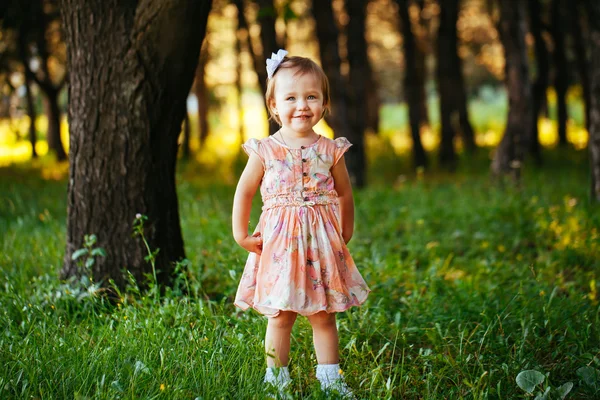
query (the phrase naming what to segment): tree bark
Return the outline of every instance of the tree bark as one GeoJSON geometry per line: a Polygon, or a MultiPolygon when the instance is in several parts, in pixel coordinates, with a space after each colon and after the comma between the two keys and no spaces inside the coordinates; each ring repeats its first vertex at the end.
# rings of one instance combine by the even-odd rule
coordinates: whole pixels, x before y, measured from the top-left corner
{"type": "Polygon", "coordinates": [[[54,153],[58,161],[63,161],[67,159],[67,155],[64,148],[61,137],[61,127],[60,123],[61,113],[58,102],[58,96],[61,91],[53,86],[53,85],[49,84],[45,86],[44,90],[45,97],[44,101],[48,123],[47,138],[48,146],[54,153]]]}
{"type": "MultiPolygon", "coordinates": [[[[242,56],[242,52],[244,37],[247,37],[247,28],[243,14],[243,10],[238,6],[238,22],[236,32],[236,81],[237,101],[238,125],[238,132],[240,139],[240,143],[244,143],[245,139],[244,124],[243,95],[243,90],[242,77],[243,71],[242,56]]],[[[241,0],[235,0],[239,2],[241,0]]]]}
{"type": "Polygon", "coordinates": [[[453,171],[456,167],[457,158],[454,143],[456,132],[452,122],[457,110],[456,105],[458,97],[454,91],[455,87],[453,80],[456,73],[452,70],[457,67],[454,62],[455,58],[457,37],[456,32],[456,26],[458,14],[458,0],[448,0],[444,1],[440,1],[440,20],[438,34],[437,76],[440,101],[441,133],[441,139],[439,153],[440,164],[453,171]]]}
{"type": "Polygon", "coordinates": [[[500,35],[504,48],[506,63],[505,76],[509,100],[508,119],[503,137],[496,151],[491,166],[492,173],[499,177],[509,175],[518,183],[525,152],[527,148],[532,116],[532,94],[527,58],[527,51],[525,41],[526,27],[524,3],[500,3],[500,35]]]}
{"type": "Polygon", "coordinates": [[[541,11],[540,0],[529,0],[528,5],[530,20],[530,27],[531,33],[535,41],[535,53],[536,79],[532,88],[533,108],[529,151],[538,165],[542,163],[541,148],[539,138],[538,121],[543,105],[546,104],[546,93],[548,85],[549,75],[549,59],[548,50],[542,34],[541,11]]]}
{"type": "Polygon", "coordinates": [[[359,187],[365,186],[365,174],[359,171],[366,170],[366,159],[364,138],[367,122],[367,113],[368,105],[364,103],[368,98],[367,84],[371,71],[367,54],[367,44],[365,34],[367,0],[346,1],[346,8],[349,18],[347,29],[347,58],[350,68],[348,80],[349,105],[348,114],[350,118],[351,134],[349,138],[357,150],[348,155],[350,162],[358,173],[355,172],[355,184],[359,187]]]}
{"type": "MultiPolygon", "coordinates": [[[[267,82],[266,59],[271,57],[271,53],[277,53],[280,47],[277,41],[277,37],[275,27],[277,16],[277,11],[274,0],[256,0],[259,7],[258,22],[261,28],[260,33],[262,52],[262,58],[256,55],[255,66],[259,81],[263,94],[266,93],[267,82]]],[[[279,130],[279,126],[274,120],[269,120],[269,134],[271,135],[275,133],[279,130]]]]}
{"type": "Polygon", "coordinates": [[[83,6],[79,0],[61,0],[61,11],[66,35],[68,66],[70,73],[69,106],[71,162],[69,171],[67,241],[62,277],[81,274],[79,267],[72,259],[73,252],[81,247],[84,234],[97,234],[99,247],[104,248],[108,256],[97,259],[92,269],[93,278],[106,284],[110,278],[121,288],[126,284],[122,271],[128,269],[142,287],[146,284],[144,275],[152,272],[152,267],[144,258],[148,254],[140,238],[132,236],[132,225],[137,213],[146,215],[145,238],[152,250],[160,249],[155,260],[158,284],[171,283],[174,263],[185,256],[180,226],[175,179],[177,142],[185,112],[185,106],[198,58],[211,1],[193,2],[182,0],[145,0],[124,2],[116,0],[89,0],[83,6]]]}
{"type": "Polygon", "coordinates": [[[205,72],[209,54],[208,44],[206,41],[201,48],[198,65],[195,74],[195,83],[194,88],[197,101],[198,122],[199,132],[199,148],[203,147],[210,133],[210,127],[208,122],[209,104],[209,96],[206,84],[205,77],[206,73],[205,72]]]}
{"type": "Polygon", "coordinates": [[[557,97],[557,115],[559,146],[567,146],[567,134],[566,129],[568,116],[567,112],[566,97],[568,86],[568,82],[567,61],[565,53],[564,37],[566,33],[563,28],[563,4],[562,0],[552,0],[552,15],[551,32],[554,43],[554,51],[553,55],[555,68],[554,84],[557,97]]]}
{"type": "Polygon", "coordinates": [[[357,144],[346,154],[346,160],[349,173],[354,185],[361,187],[366,185],[364,147],[360,147],[363,142],[362,134],[351,130],[348,115],[348,107],[349,101],[347,84],[341,73],[341,59],[339,54],[338,37],[338,32],[332,8],[331,0],[313,0],[312,11],[316,24],[316,33],[319,44],[319,52],[323,69],[330,82],[330,93],[332,113],[325,119],[333,130],[336,137],[344,137],[357,144]]]}
{"type": "Polygon", "coordinates": [[[591,57],[589,67],[590,75],[590,90],[591,98],[589,127],[590,125],[589,138],[590,159],[591,167],[591,200],[597,204],[600,203],[600,3],[595,0],[587,0],[587,11],[590,29],[589,42],[591,57]]]}
{"type": "Polygon", "coordinates": [[[569,7],[569,11],[571,16],[571,22],[573,37],[573,43],[577,61],[577,67],[583,94],[585,109],[585,118],[584,125],[589,133],[589,112],[591,103],[590,88],[590,80],[588,68],[589,63],[587,54],[586,53],[586,44],[589,40],[587,32],[585,34],[583,29],[584,21],[582,3],[584,3],[580,0],[576,0],[572,7],[569,7]]]}
{"type": "Polygon", "coordinates": [[[417,65],[418,52],[415,37],[411,28],[411,22],[408,11],[409,5],[409,0],[395,0],[398,7],[404,51],[405,65],[404,88],[408,105],[410,127],[413,144],[413,164],[415,168],[427,166],[427,157],[422,144],[420,133],[421,122],[423,121],[422,109],[424,90],[423,92],[424,76],[424,70],[417,65]]]}

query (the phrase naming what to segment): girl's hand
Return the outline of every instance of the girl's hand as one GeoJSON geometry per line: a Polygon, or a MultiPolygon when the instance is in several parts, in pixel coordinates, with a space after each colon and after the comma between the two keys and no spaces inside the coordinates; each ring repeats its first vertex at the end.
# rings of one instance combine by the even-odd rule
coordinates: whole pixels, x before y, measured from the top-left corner
{"type": "Polygon", "coordinates": [[[262,237],[260,232],[255,232],[252,236],[248,236],[238,241],[239,245],[248,251],[255,253],[259,255],[262,253],[262,248],[263,242],[262,237]]]}

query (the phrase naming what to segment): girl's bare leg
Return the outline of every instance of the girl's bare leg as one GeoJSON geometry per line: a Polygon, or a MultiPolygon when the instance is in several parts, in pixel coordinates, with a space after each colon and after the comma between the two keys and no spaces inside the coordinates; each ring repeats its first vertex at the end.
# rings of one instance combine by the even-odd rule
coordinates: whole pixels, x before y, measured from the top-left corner
{"type": "Polygon", "coordinates": [[[338,336],[335,313],[329,314],[323,311],[307,317],[313,329],[313,340],[318,363],[319,364],[339,364],[338,336]]]}
{"type": "Polygon", "coordinates": [[[286,311],[281,311],[277,317],[272,317],[268,319],[268,324],[265,339],[265,346],[267,366],[269,367],[283,367],[288,365],[289,359],[291,331],[297,316],[297,313],[286,311]]]}

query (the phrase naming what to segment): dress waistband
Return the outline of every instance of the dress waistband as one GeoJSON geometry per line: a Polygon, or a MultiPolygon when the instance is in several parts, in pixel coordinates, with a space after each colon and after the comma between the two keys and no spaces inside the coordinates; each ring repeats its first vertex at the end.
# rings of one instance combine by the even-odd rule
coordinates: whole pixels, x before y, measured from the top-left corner
{"type": "Polygon", "coordinates": [[[334,190],[330,191],[322,191],[298,192],[268,195],[263,197],[263,204],[262,211],[279,207],[299,207],[304,206],[311,207],[317,205],[337,204],[338,202],[337,192],[334,190]]]}

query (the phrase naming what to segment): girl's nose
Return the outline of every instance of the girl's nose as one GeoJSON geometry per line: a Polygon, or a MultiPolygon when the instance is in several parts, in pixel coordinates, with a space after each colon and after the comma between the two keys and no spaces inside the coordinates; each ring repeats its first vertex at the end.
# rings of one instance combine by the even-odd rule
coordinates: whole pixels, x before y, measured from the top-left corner
{"type": "Polygon", "coordinates": [[[308,106],[308,104],[306,100],[305,100],[302,99],[297,102],[297,107],[300,109],[306,109],[308,106]]]}

